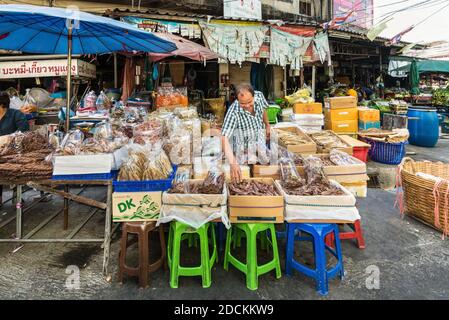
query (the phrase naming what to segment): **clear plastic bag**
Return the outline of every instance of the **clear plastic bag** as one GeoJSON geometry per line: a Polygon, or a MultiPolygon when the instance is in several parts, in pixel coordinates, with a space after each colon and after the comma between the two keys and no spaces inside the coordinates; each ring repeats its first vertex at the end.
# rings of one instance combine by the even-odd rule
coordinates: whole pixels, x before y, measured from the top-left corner
{"type": "Polygon", "coordinates": [[[148,143],[154,144],[160,142],[161,142],[163,134],[163,123],[156,119],[152,119],[144,122],[134,127],[133,132],[134,141],[141,144],[148,143]]]}
{"type": "Polygon", "coordinates": [[[97,97],[94,91],[91,91],[85,96],[84,101],[83,109],[96,109],[96,105],[97,97]]]}
{"type": "Polygon", "coordinates": [[[77,129],[78,130],[72,130],[68,132],[62,141],[58,153],[64,155],[75,155],[80,154],[84,139],[84,135],[83,132],[77,129]]]}
{"type": "Polygon", "coordinates": [[[112,140],[113,138],[113,133],[112,126],[110,122],[102,121],[95,126],[95,129],[94,138],[99,140],[102,139],[112,140]]]}
{"type": "Polygon", "coordinates": [[[95,106],[98,111],[101,111],[110,109],[111,103],[108,97],[107,96],[104,92],[105,91],[101,91],[96,100],[95,106]]]}

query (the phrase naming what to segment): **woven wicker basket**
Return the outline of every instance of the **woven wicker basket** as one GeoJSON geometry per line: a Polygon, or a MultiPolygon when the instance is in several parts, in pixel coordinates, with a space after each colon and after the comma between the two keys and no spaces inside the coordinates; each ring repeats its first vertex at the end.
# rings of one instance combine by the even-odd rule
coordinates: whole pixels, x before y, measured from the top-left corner
{"type": "Polygon", "coordinates": [[[449,164],[438,162],[430,162],[426,161],[420,162],[416,162],[410,158],[404,158],[400,166],[401,177],[404,194],[405,213],[436,229],[444,232],[445,226],[449,228],[449,219],[447,210],[449,206],[446,202],[446,198],[449,198],[449,164]],[[436,181],[415,175],[419,172],[427,174],[446,180],[440,183],[438,190],[439,216],[439,228],[435,222],[435,201],[434,190],[436,185],[436,181]]]}

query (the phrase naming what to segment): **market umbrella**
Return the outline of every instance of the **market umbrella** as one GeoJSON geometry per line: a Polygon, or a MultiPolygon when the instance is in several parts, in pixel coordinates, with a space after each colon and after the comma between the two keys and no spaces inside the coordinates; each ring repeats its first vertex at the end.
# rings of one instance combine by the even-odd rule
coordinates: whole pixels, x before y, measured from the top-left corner
{"type": "Polygon", "coordinates": [[[419,95],[420,91],[419,90],[419,73],[416,60],[413,60],[410,66],[409,77],[409,82],[411,90],[412,95],[419,95]]]}
{"type": "Polygon", "coordinates": [[[149,54],[151,60],[155,62],[167,57],[172,56],[181,56],[186,57],[193,60],[199,61],[203,61],[215,59],[221,57],[206,47],[189,40],[183,38],[169,33],[154,33],[159,37],[166,40],[174,43],[177,47],[177,49],[169,53],[158,53],[154,52],[149,54]]]}
{"type": "MultiPolygon", "coordinates": [[[[60,8],[25,5],[0,5],[0,49],[13,50],[31,53],[50,54],[68,54],[68,69],[70,69],[72,54],[97,54],[121,51],[137,51],[161,53],[170,52],[178,48],[171,42],[160,38],[151,33],[138,29],[134,26],[111,19],[67,8],[60,8]]],[[[69,125],[71,85],[71,72],[67,72],[67,95],[66,128],[68,131],[69,125]]]]}

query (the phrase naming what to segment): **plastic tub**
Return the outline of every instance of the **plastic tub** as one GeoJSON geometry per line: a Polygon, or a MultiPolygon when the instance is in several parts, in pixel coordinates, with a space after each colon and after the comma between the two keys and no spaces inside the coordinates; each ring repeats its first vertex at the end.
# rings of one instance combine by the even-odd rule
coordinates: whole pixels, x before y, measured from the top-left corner
{"type": "Polygon", "coordinates": [[[133,192],[156,191],[165,191],[169,189],[171,185],[176,173],[177,167],[178,166],[174,165],[172,174],[166,179],[160,180],[135,181],[117,181],[115,176],[113,183],[115,193],[116,192],[133,192]]]}

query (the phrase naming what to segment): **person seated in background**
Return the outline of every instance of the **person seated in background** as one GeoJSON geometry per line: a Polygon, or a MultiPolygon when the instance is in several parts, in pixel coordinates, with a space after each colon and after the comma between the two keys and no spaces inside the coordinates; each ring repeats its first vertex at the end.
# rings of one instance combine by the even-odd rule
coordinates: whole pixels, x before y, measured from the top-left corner
{"type": "MultiPolygon", "coordinates": [[[[19,110],[9,109],[10,101],[9,95],[5,92],[1,92],[0,95],[0,136],[7,135],[11,134],[17,131],[29,131],[29,125],[27,120],[24,114],[19,110]]],[[[0,208],[2,205],[2,193],[3,189],[0,184],[0,208]]]]}
{"type": "Polygon", "coordinates": [[[11,109],[9,108],[10,104],[10,99],[8,94],[3,91],[0,95],[0,136],[4,135],[8,135],[13,133],[17,131],[29,131],[29,125],[25,115],[19,110],[11,109]]]}

